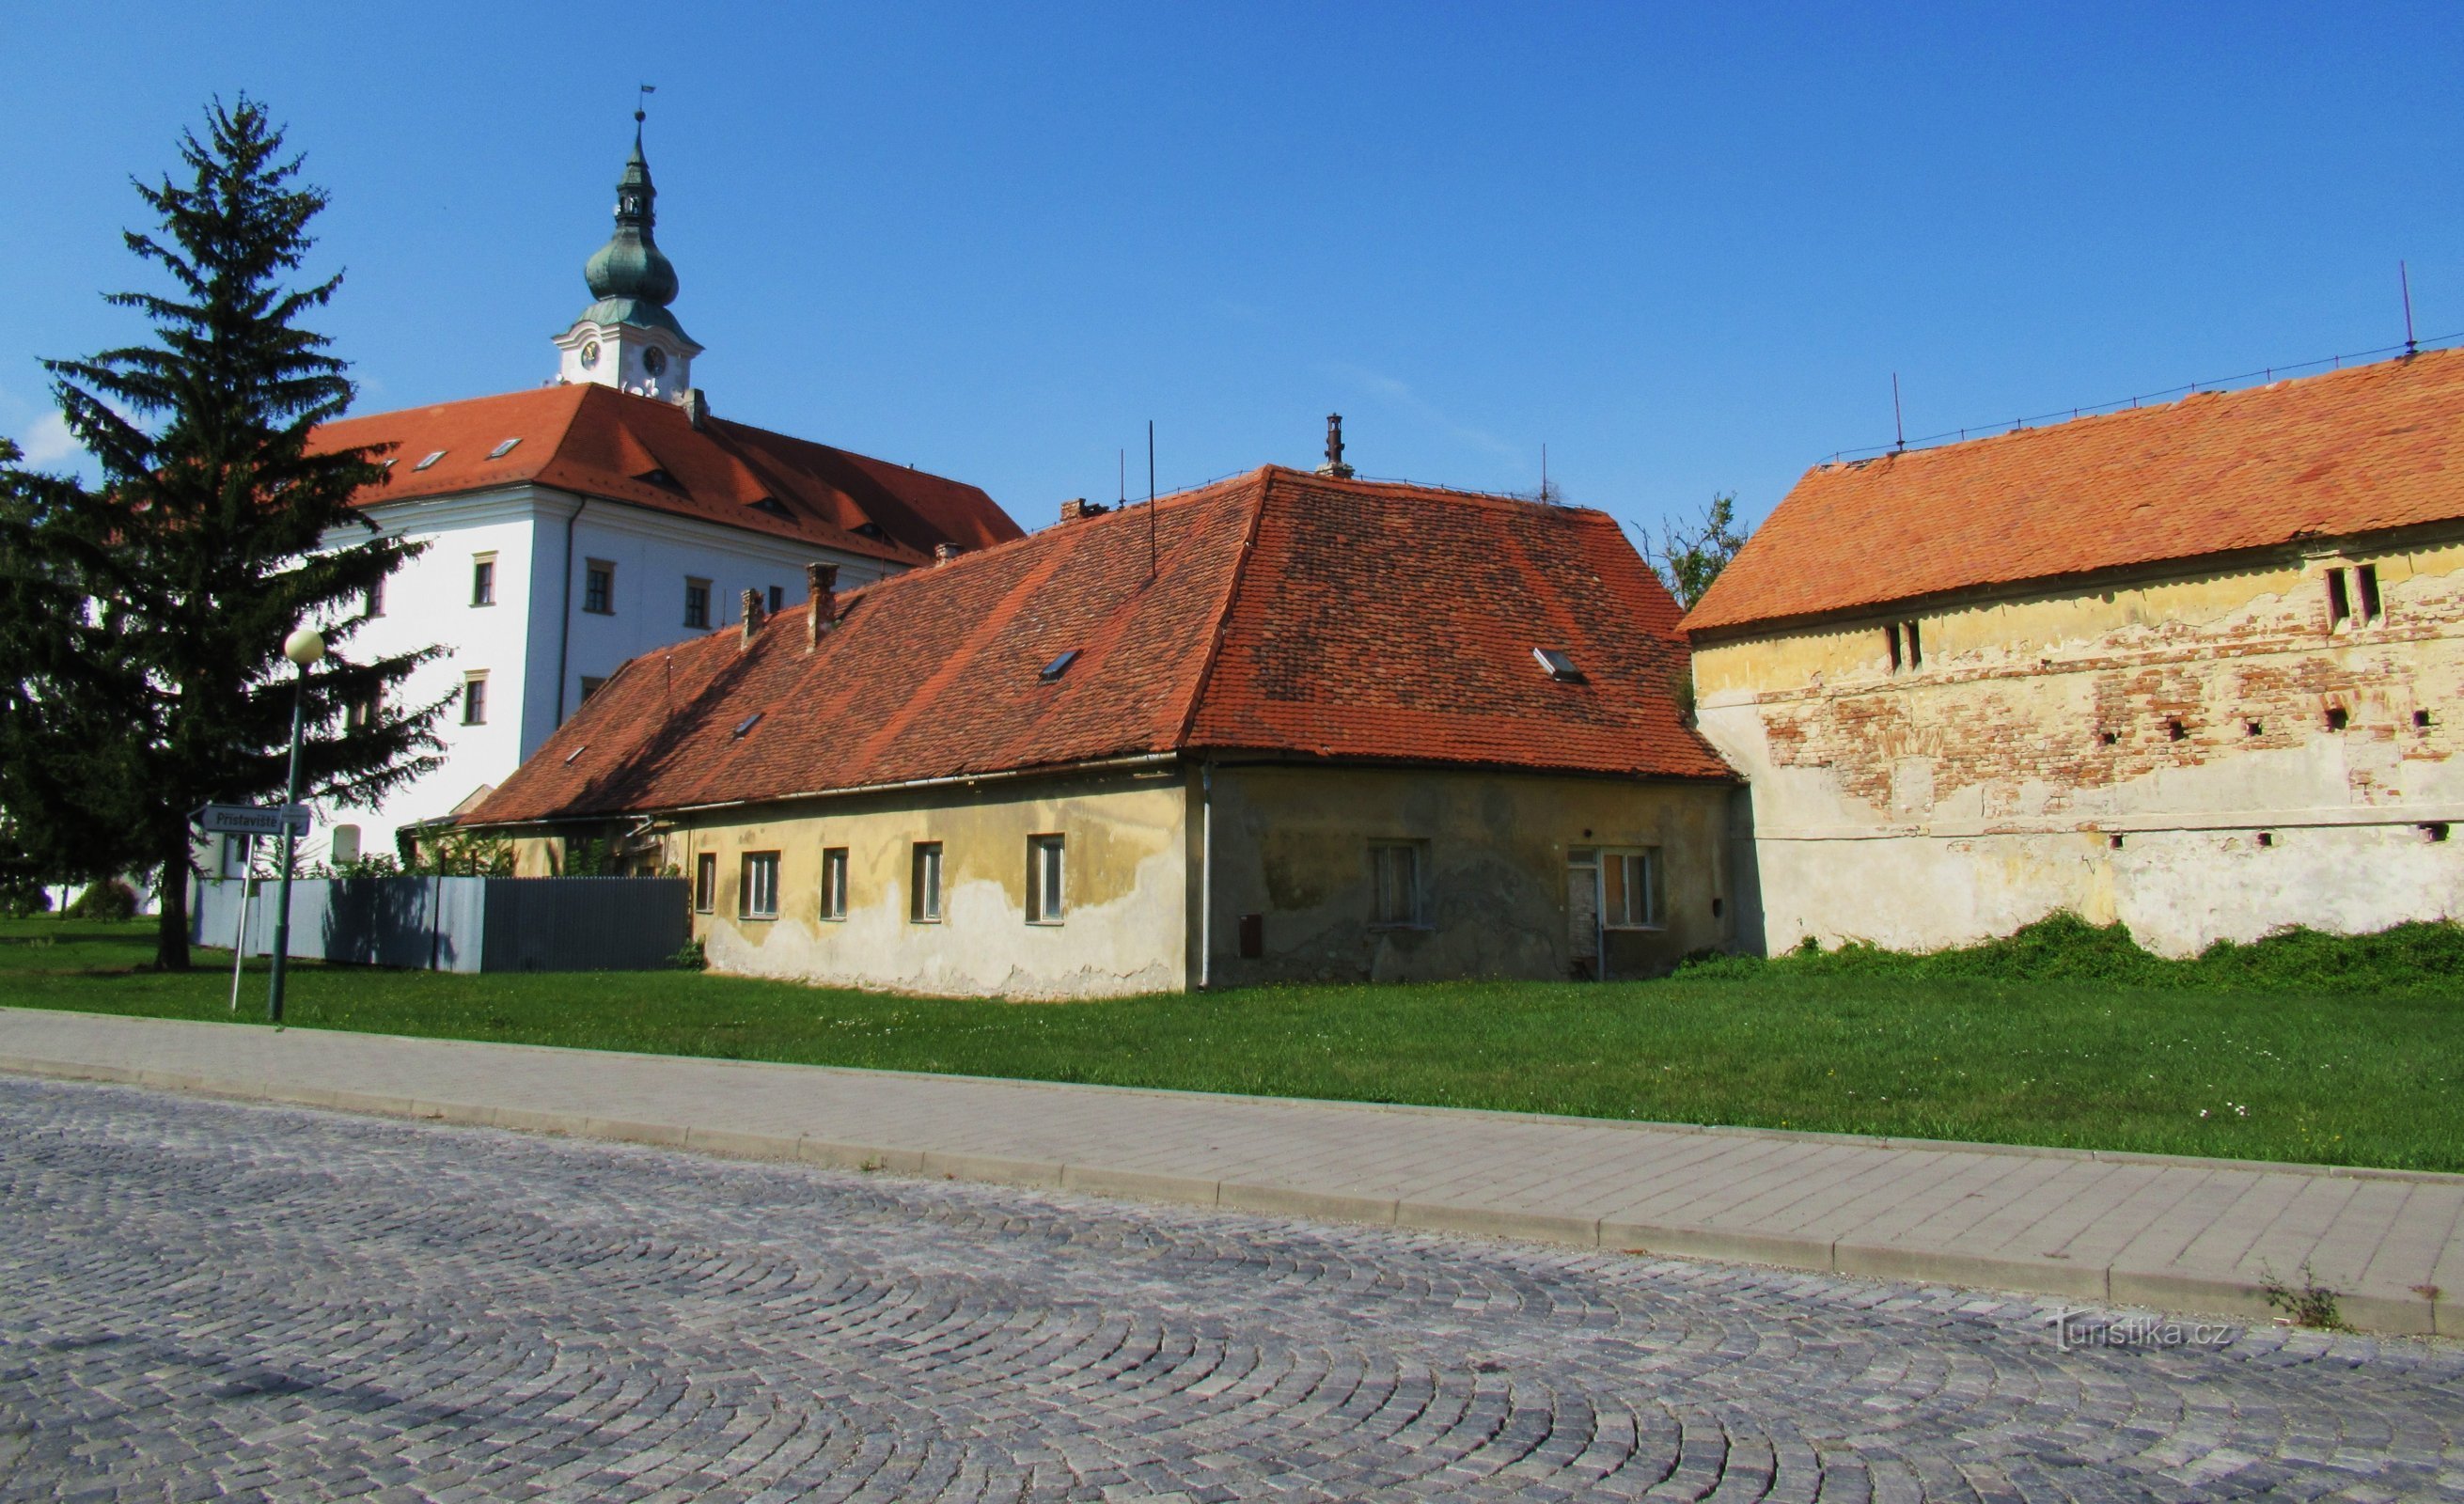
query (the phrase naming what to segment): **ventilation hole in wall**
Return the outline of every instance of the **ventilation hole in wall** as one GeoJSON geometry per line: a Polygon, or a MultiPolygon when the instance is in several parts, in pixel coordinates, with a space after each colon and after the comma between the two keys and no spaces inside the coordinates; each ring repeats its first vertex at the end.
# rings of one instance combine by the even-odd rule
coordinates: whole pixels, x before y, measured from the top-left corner
{"type": "Polygon", "coordinates": [[[2431,712],[2425,709],[2415,709],[2411,714],[2411,723],[2416,730],[2428,730],[2431,724],[2431,712]]]}
{"type": "MultiPolygon", "coordinates": [[[[1711,915],[1716,918],[1723,914],[1723,902],[1721,898],[1715,896],[1711,901],[1711,915]]],[[[2444,839],[2444,826],[2438,827],[2441,834],[2433,839],[2444,839]]]]}
{"type": "Polygon", "coordinates": [[[2263,723],[2255,720],[2245,722],[2245,735],[2252,737],[2256,737],[2263,734],[2263,723]]]}
{"type": "Polygon", "coordinates": [[[1241,914],[1238,923],[1238,953],[1242,958],[1254,959],[1264,956],[1263,914],[1241,914]]]}
{"type": "Polygon", "coordinates": [[[2100,732],[2101,743],[2105,746],[2113,746],[2117,744],[2119,739],[2119,732],[2112,730],[2104,730],[2100,732]]]}
{"type": "Polygon", "coordinates": [[[2424,839],[2432,842],[2443,842],[2449,839],[2450,827],[2448,822],[2441,821],[2424,822],[2419,828],[2424,839]]]}
{"type": "Polygon", "coordinates": [[[2341,731],[2345,730],[2349,723],[2349,713],[2344,707],[2332,707],[2326,712],[2326,727],[2332,731],[2341,731]]]}
{"type": "Polygon", "coordinates": [[[2119,833],[2108,835],[2108,843],[2109,849],[2118,850],[2124,849],[2124,836],[2119,833]]]}
{"type": "Polygon", "coordinates": [[[2177,718],[2168,720],[2167,724],[2168,739],[2177,742],[2186,739],[2189,733],[2183,722],[2177,718]]]}
{"type": "Polygon", "coordinates": [[[2273,832],[2259,832],[2256,837],[2256,843],[2263,848],[2272,848],[2275,844],[2275,837],[2273,832]]]}

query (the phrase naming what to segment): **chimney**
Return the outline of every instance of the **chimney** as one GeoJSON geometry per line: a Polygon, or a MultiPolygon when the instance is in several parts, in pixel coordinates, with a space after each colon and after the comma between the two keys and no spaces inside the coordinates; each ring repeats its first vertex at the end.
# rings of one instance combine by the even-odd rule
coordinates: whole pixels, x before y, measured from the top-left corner
{"type": "Polygon", "coordinates": [[[762,597],[757,589],[747,587],[742,594],[742,617],[740,626],[739,652],[750,648],[761,628],[763,616],[762,597]]]}
{"type": "Polygon", "coordinates": [[[687,394],[684,404],[692,429],[697,431],[705,429],[710,414],[707,397],[701,388],[693,388],[687,394]]]}
{"type": "Polygon", "coordinates": [[[1090,502],[1084,498],[1076,498],[1063,503],[1060,512],[1060,520],[1065,523],[1104,514],[1111,510],[1102,504],[1090,502]]]}
{"type": "Polygon", "coordinates": [[[962,546],[947,541],[935,544],[935,558],[936,567],[948,563],[964,552],[962,546]]]}
{"type": "Polygon", "coordinates": [[[1342,419],[1340,413],[1329,415],[1325,464],[1319,468],[1316,473],[1332,478],[1349,479],[1353,477],[1355,471],[1343,459],[1345,447],[1341,427],[1342,419]]]}
{"type": "Polygon", "coordinates": [[[837,566],[813,562],[805,565],[809,608],[808,612],[806,651],[814,651],[823,634],[833,628],[836,615],[835,582],[838,572],[837,566]]]}

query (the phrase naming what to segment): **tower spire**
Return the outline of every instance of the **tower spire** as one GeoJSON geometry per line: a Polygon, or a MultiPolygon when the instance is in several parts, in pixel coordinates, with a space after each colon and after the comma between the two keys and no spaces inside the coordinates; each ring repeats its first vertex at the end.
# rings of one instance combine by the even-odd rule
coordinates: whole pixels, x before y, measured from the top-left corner
{"type": "Polygon", "coordinates": [[[690,400],[690,360],[703,349],[689,337],[668,308],[681,286],[672,264],[655,243],[655,189],[643,143],[646,102],[654,86],[643,84],[637,96],[634,142],[618,183],[612,236],[585,264],[584,280],[594,299],[571,327],[554,339],[561,354],[560,380],[569,382],[591,382],[677,402],[690,400]]]}

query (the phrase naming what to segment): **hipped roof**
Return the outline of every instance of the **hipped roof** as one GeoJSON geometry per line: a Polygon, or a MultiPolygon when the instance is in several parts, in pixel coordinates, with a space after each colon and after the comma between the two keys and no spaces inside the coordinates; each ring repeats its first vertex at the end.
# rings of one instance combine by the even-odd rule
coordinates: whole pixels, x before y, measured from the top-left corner
{"type": "Polygon", "coordinates": [[[1271,467],[1155,504],[1065,523],[1033,536],[838,596],[835,626],[807,651],[807,604],[769,619],[746,650],[734,627],[631,660],[470,817],[483,825],[647,812],[1069,766],[1149,753],[1202,752],[1493,766],[1616,775],[1727,778],[1730,771],[1681,716],[1672,692],[1686,671],[1676,604],[1605,513],[1413,487],[1331,479],[1271,467]],[[1584,680],[1555,680],[1532,657],[1535,646],[1566,651],[1584,680]],[[1049,683],[1040,671],[1072,649],[1079,656],[1049,683]]]}
{"type": "Polygon", "coordinates": [[[1815,468],[1805,474],[1698,602],[1683,623],[1694,634],[1836,614],[1983,586],[2015,584],[2464,517],[2464,352],[2451,349],[1919,451],[1815,468]]]}

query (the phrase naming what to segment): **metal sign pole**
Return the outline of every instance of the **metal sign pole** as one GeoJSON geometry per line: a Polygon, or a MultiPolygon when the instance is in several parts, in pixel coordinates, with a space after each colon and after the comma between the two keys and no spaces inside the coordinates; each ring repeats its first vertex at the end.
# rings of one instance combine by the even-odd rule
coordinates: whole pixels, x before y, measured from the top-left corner
{"type": "Polygon", "coordinates": [[[235,1014],[239,992],[247,929],[247,921],[253,882],[253,837],[243,837],[243,869],[242,873],[243,898],[234,937],[234,960],[230,1005],[230,1010],[235,1014]]]}
{"type": "MultiPolygon", "coordinates": [[[[268,1011],[269,1022],[282,1024],[290,916],[290,898],[296,852],[297,828],[286,815],[283,830],[274,951],[271,959],[268,1011]]],[[[301,663],[295,686],[295,701],[284,807],[286,811],[298,803],[298,761],[304,711],[304,687],[308,668],[301,663]]]]}

